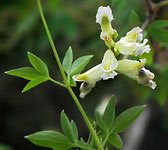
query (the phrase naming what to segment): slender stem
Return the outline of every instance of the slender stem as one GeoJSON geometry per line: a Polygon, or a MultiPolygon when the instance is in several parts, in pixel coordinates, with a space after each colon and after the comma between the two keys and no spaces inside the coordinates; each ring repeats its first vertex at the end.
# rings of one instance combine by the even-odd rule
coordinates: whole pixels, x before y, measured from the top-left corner
{"type": "Polygon", "coordinates": [[[61,64],[61,62],[56,49],[52,38],[50,32],[48,28],[48,26],[45,19],[41,5],[40,0],[37,0],[37,3],[41,18],[45,29],[46,33],[48,37],[48,39],[52,48],[53,52],[55,57],[60,70],[62,76],[64,80],[65,83],[66,77],[65,73],[61,64]]]}
{"type": "Polygon", "coordinates": [[[51,78],[49,78],[50,81],[63,87],[66,88],[66,85],[62,83],[51,78]]]}
{"type": "Polygon", "coordinates": [[[108,132],[105,139],[104,140],[102,146],[103,144],[103,148],[104,147],[109,137],[112,132],[113,131],[109,132],[108,132]]]}
{"type": "Polygon", "coordinates": [[[149,15],[153,13],[152,3],[151,0],[144,0],[145,4],[147,8],[148,13],[149,15]]]}
{"type": "Polygon", "coordinates": [[[145,30],[152,21],[155,20],[157,13],[160,9],[160,8],[165,6],[168,5],[168,0],[163,1],[157,4],[154,4],[150,1],[152,0],[144,0],[148,13],[148,16],[143,24],[141,28],[144,30],[145,30]]]}
{"type": "MultiPolygon", "coordinates": [[[[41,5],[40,0],[37,0],[37,4],[39,9],[40,15],[45,29],[50,43],[55,57],[57,62],[62,76],[67,89],[72,97],[83,118],[91,133],[93,137],[98,148],[98,150],[103,150],[103,148],[94,129],[91,124],[81,104],[80,104],[78,99],[71,88],[67,81],[67,77],[66,77],[65,73],[61,64],[61,62],[56,49],[50,33],[45,19],[41,5]]],[[[53,82],[57,84],[59,83],[54,81],[56,80],[51,79],[49,79],[53,82]]]]}
{"type": "Polygon", "coordinates": [[[83,108],[79,102],[78,99],[70,87],[68,86],[67,88],[72,97],[81,113],[81,114],[87,125],[93,137],[98,148],[98,150],[103,150],[103,149],[102,145],[101,145],[96,133],[89,120],[83,108]]]}

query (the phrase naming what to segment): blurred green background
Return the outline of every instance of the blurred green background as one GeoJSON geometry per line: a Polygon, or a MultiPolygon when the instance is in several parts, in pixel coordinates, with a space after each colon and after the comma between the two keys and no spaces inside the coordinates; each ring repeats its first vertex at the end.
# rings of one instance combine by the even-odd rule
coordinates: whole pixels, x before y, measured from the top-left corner
{"type": "MultiPolygon", "coordinates": [[[[56,79],[61,81],[62,79],[41,21],[35,0],[0,0],[0,91],[0,145],[6,145],[7,147],[0,146],[0,150],[43,150],[46,148],[40,148],[35,146],[25,139],[24,136],[41,130],[61,130],[60,126],[59,115],[63,108],[68,116],[76,122],[79,130],[80,136],[84,137],[88,137],[88,131],[84,123],[82,118],[70,96],[66,90],[49,82],[44,83],[23,94],[20,92],[28,81],[15,77],[5,75],[4,72],[8,70],[25,66],[30,66],[27,57],[27,52],[30,51],[44,60],[48,64],[51,76],[56,79]]],[[[95,23],[95,17],[98,7],[102,5],[105,6],[110,5],[115,19],[112,23],[113,27],[118,31],[120,37],[124,35],[133,27],[138,25],[141,26],[146,17],[146,8],[143,0],[42,0],[43,7],[47,22],[60,57],[62,60],[67,49],[71,44],[75,59],[83,55],[93,54],[94,56],[86,70],[101,62],[104,53],[107,48],[102,40],[100,40],[100,26],[95,23]]],[[[96,106],[107,97],[113,94],[116,96],[117,104],[117,113],[118,113],[134,105],[147,104],[149,109],[148,113],[149,117],[147,119],[144,130],[144,134],[139,141],[138,150],[151,150],[166,149],[168,146],[168,93],[168,49],[167,43],[157,43],[158,48],[157,53],[152,52],[146,56],[148,58],[147,67],[156,74],[155,80],[158,86],[155,90],[139,85],[134,81],[122,75],[116,77],[115,80],[102,81],[98,82],[96,86],[88,96],[81,102],[90,118],[93,119],[96,106]]],[[[168,7],[163,7],[158,13],[156,19],[168,20],[168,7]]],[[[128,138],[129,134],[123,134],[124,144],[128,143],[128,138]]],[[[80,83],[74,90],[78,96],[80,83]]],[[[148,35],[146,30],[146,37],[148,35]]]]}

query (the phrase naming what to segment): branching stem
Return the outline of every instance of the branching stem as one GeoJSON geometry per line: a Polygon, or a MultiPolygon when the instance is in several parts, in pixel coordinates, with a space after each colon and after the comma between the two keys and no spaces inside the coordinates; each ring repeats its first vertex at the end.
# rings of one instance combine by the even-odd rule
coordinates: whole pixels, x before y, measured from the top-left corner
{"type": "Polygon", "coordinates": [[[51,78],[49,78],[50,81],[63,87],[66,88],[66,85],[62,83],[51,78]]]}
{"type": "Polygon", "coordinates": [[[98,150],[103,150],[103,148],[94,129],[91,124],[83,108],[78,99],[71,88],[69,84],[66,76],[64,71],[59,57],[56,49],[52,38],[45,19],[41,5],[40,0],[37,0],[37,3],[40,14],[45,30],[47,34],[48,39],[52,48],[54,55],[60,70],[61,74],[63,78],[64,84],[61,83],[52,79],[49,80],[64,87],[66,87],[73,99],[84,120],[90,131],[93,137],[98,148],[98,150]]]}
{"type": "Polygon", "coordinates": [[[168,5],[168,0],[163,1],[157,4],[154,4],[150,1],[152,0],[144,0],[144,2],[146,6],[148,13],[148,15],[145,21],[142,26],[142,29],[145,30],[152,21],[155,20],[156,17],[158,12],[160,9],[160,8],[165,6],[168,5]]]}

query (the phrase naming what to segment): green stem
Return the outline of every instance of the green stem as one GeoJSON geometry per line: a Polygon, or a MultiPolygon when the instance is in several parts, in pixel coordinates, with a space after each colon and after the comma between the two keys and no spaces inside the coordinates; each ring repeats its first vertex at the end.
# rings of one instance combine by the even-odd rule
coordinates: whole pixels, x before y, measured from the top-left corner
{"type": "Polygon", "coordinates": [[[67,88],[72,97],[76,104],[82,116],[85,121],[85,122],[87,125],[93,137],[98,148],[98,150],[103,150],[103,148],[100,142],[96,133],[89,120],[83,108],[79,102],[78,99],[72,90],[70,86],[67,86],[67,88]]]}
{"type": "Polygon", "coordinates": [[[108,131],[106,136],[104,140],[102,145],[103,145],[104,148],[106,143],[107,142],[109,137],[113,132],[112,126],[108,131]]]}
{"type": "Polygon", "coordinates": [[[104,140],[102,146],[103,144],[103,148],[104,147],[111,133],[112,132],[108,133],[107,132],[106,138],[104,140]]]}
{"type": "Polygon", "coordinates": [[[66,85],[51,78],[49,78],[50,81],[63,87],[66,88],[66,85]]]}
{"type": "Polygon", "coordinates": [[[46,33],[48,37],[48,39],[52,48],[53,52],[55,57],[60,70],[62,76],[64,80],[65,83],[66,77],[65,72],[64,71],[59,57],[56,49],[52,38],[50,32],[48,28],[48,26],[45,19],[41,5],[40,0],[37,0],[37,3],[41,18],[45,29],[46,33]]]}
{"type": "MultiPolygon", "coordinates": [[[[53,41],[47,25],[43,12],[41,5],[40,0],[37,0],[37,3],[41,18],[45,29],[48,37],[48,39],[50,43],[55,57],[57,62],[62,76],[67,89],[72,97],[75,103],[83,118],[91,133],[93,137],[98,148],[98,150],[103,150],[103,148],[94,129],[91,124],[81,104],[80,104],[78,99],[71,88],[67,81],[67,78],[64,71],[59,57],[53,41]]],[[[52,79],[49,79],[53,82],[60,85],[60,82],[58,82],[52,79]]]]}

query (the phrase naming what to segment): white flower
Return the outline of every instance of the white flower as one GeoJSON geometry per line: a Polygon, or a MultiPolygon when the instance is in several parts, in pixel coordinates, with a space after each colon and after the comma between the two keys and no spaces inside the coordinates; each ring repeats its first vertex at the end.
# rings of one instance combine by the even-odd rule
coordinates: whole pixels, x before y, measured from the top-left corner
{"type": "Polygon", "coordinates": [[[144,30],[140,29],[142,28],[136,27],[134,28],[126,34],[126,36],[121,38],[115,45],[115,51],[119,51],[121,54],[126,55],[136,55],[134,56],[142,55],[144,53],[149,53],[150,51],[150,46],[145,44],[149,41],[146,39],[144,39],[143,43],[141,43],[143,39],[142,31],[144,30]]]}
{"type": "Polygon", "coordinates": [[[101,68],[101,64],[97,65],[84,73],[73,76],[73,77],[75,81],[84,82],[82,81],[90,83],[94,82],[94,83],[102,79],[101,78],[101,77],[103,73],[103,70],[101,68]]]}
{"type": "Polygon", "coordinates": [[[99,81],[103,78],[100,77],[103,75],[103,70],[101,68],[101,64],[98,65],[92,68],[86,72],[85,73],[73,76],[73,79],[76,81],[83,82],[80,87],[80,92],[81,90],[80,97],[83,98],[91,91],[91,89],[97,84],[95,83],[99,81]]]}
{"type": "Polygon", "coordinates": [[[80,97],[83,98],[89,93],[96,84],[96,82],[100,81],[101,79],[106,80],[112,78],[114,78],[117,74],[114,70],[117,68],[118,64],[117,60],[114,55],[114,54],[111,50],[107,50],[105,53],[101,64],[97,65],[86,72],[84,73],[73,76],[74,81],[83,82],[80,87],[80,97]]]}
{"type": "Polygon", "coordinates": [[[118,63],[116,58],[115,58],[114,54],[111,50],[107,50],[104,55],[104,58],[103,58],[101,66],[103,71],[104,71],[103,76],[102,74],[102,79],[105,80],[107,80],[111,78],[114,78],[117,74],[114,70],[118,67],[118,63]]]}
{"type": "Polygon", "coordinates": [[[143,59],[139,61],[131,60],[127,59],[123,59],[123,60],[118,61],[118,67],[116,69],[119,73],[124,74],[130,78],[137,81],[138,83],[152,88],[153,89],[157,88],[156,87],[156,83],[152,80],[154,79],[154,74],[148,70],[144,68],[144,66],[146,62],[146,61],[147,60],[143,59]]]}
{"type": "Polygon", "coordinates": [[[98,11],[96,15],[96,22],[100,24],[102,32],[101,31],[100,38],[105,41],[105,44],[109,47],[107,48],[111,48],[114,44],[114,41],[117,37],[118,36],[117,31],[113,29],[111,25],[111,21],[114,19],[112,13],[112,12],[109,6],[105,7],[102,6],[98,8],[98,11]]]}
{"type": "Polygon", "coordinates": [[[120,38],[122,39],[126,38],[124,39],[128,42],[137,42],[135,41],[140,42],[143,40],[143,36],[142,31],[143,31],[140,27],[136,27],[131,30],[132,31],[127,32],[126,37],[120,38]]]}
{"type": "Polygon", "coordinates": [[[146,60],[144,59],[140,60],[140,61],[125,59],[121,60],[119,60],[118,63],[118,68],[117,66],[116,71],[120,72],[119,73],[127,75],[129,77],[134,80],[138,80],[139,72],[141,69],[142,68],[145,66],[146,60]]]}
{"type": "Polygon", "coordinates": [[[144,53],[149,53],[150,51],[150,46],[145,44],[149,41],[146,39],[144,39],[143,43],[136,43],[135,46],[136,51],[135,52],[135,56],[142,55],[144,53]]]}
{"type": "Polygon", "coordinates": [[[109,6],[105,7],[101,6],[98,8],[98,11],[96,15],[96,23],[97,23],[101,24],[102,22],[102,20],[104,16],[107,17],[108,21],[110,22],[114,19],[112,13],[112,11],[109,6]]]}

